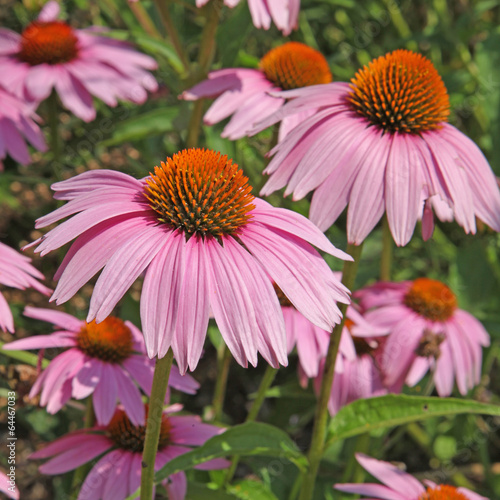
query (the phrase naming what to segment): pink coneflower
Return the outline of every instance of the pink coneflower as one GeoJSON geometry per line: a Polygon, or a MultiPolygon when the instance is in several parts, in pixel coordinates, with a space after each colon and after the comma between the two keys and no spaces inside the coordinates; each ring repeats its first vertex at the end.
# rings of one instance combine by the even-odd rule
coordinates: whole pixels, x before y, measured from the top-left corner
{"type": "MultiPolygon", "coordinates": [[[[328,405],[329,412],[333,416],[344,406],[358,399],[379,396],[387,393],[388,389],[382,382],[382,374],[374,358],[373,353],[379,345],[375,338],[387,334],[387,330],[370,324],[352,305],[347,310],[345,322],[335,366],[335,374],[328,405]]],[[[322,360],[318,374],[314,381],[315,392],[319,394],[324,368],[324,362],[322,360]]],[[[391,387],[391,392],[399,392],[399,388],[391,387]]]]}
{"type": "MultiPolygon", "coordinates": [[[[15,483],[16,482],[10,479],[6,474],[0,471],[0,491],[4,493],[8,497],[15,500],[19,500],[19,492],[15,483]]],[[[15,476],[15,469],[14,471],[14,478],[15,476]]]]}
{"type": "Polygon", "coordinates": [[[0,29],[0,70],[2,74],[2,85],[13,93],[37,101],[45,100],[54,88],[65,107],[86,122],[95,119],[95,111],[92,100],[92,94],[111,106],[116,106],[118,99],[140,103],[144,102],[148,96],[146,90],[153,91],[157,89],[157,84],[152,75],[145,70],[155,69],[157,65],[153,59],[132,49],[128,43],[97,35],[98,31],[102,32],[102,28],[96,29],[76,30],[63,21],[57,20],[60,9],[58,2],[49,1],[42,10],[37,20],[28,25],[20,35],[5,28],[0,29]]]}
{"type": "MultiPolygon", "coordinates": [[[[218,97],[206,113],[203,121],[211,126],[232,115],[221,136],[234,140],[244,137],[251,131],[255,122],[263,119],[272,114],[284,105],[285,99],[271,95],[267,92],[293,89],[332,82],[332,76],[326,60],[320,52],[299,42],[289,42],[269,51],[260,61],[259,69],[237,68],[223,69],[209,73],[207,79],[184,92],[181,97],[186,100],[195,100],[206,97],[218,97]]],[[[316,110],[307,110],[307,112],[283,118],[280,128],[279,139],[282,140],[290,130],[304,119],[312,115],[316,110]]]]}
{"type": "Polygon", "coordinates": [[[358,452],[356,458],[363,468],[384,484],[373,483],[361,484],[337,484],[333,487],[340,491],[368,496],[373,500],[379,499],[384,500],[487,500],[488,499],[463,487],[456,487],[449,485],[439,485],[429,480],[425,480],[421,483],[411,475],[405,472],[388,462],[374,459],[358,452]]]}
{"type": "MultiPolygon", "coordinates": [[[[37,281],[39,279],[44,279],[44,275],[30,264],[31,259],[22,255],[8,246],[0,242],[0,284],[22,290],[30,287],[46,295],[50,294],[52,291],[37,281]]],[[[0,292],[0,328],[4,331],[8,331],[14,334],[14,323],[12,314],[6,300],[0,292]]]]}
{"type": "Polygon", "coordinates": [[[411,238],[417,220],[422,217],[424,238],[430,237],[433,229],[432,209],[439,218],[446,220],[451,216],[468,232],[476,231],[476,216],[497,231],[500,230],[500,192],[488,162],[474,143],[446,121],[449,114],[449,100],[443,81],[430,61],[421,55],[405,50],[397,50],[371,62],[356,74],[350,83],[335,83],[278,93],[277,97],[293,99],[270,118],[263,120],[253,132],[257,132],[288,116],[319,107],[317,112],[291,131],[273,151],[275,155],[265,171],[272,175],[260,193],[266,195],[286,186],[285,195],[293,193],[293,199],[300,199],[314,189],[310,211],[310,219],[324,231],[332,225],[347,205],[347,230],[349,243],[360,244],[386,212],[392,234],[397,245],[405,245],[411,238]]]}
{"type": "MultiPolygon", "coordinates": [[[[104,425],[108,424],[116,409],[118,399],[134,424],[143,425],[145,416],[139,386],[146,394],[150,394],[153,379],[154,363],[147,357],[142,333],[131,322],[110,316],[100,323],[82,321],[64,312],[26,307],[24,314],[29,317],[52,323],[58,330],[50,335],[38,335],[12,342],[4,346],[4,350],[62,348],[70,348],[54,358],[37,379],[30,392],[30,398],[41,392],[40,404],[47,407],[47,411],[53,414],[60,410],[70,398],[83,399],[92,394],[97,423],[104,425]]],[[[170,386],[191,394],[196,392],[198,385],[190,376],[181,377],[174,365],[169,381],[170,386]]]]}
{"type": "Polygon", "coordinates": [[[2,160],[8,155],[21,164],[26,165],[30,163],[30,156],[25,140],[29,141],[34,147],[41,151],[46,151],[46,146],[43,134],[38,126],[35,122],[38,118],[34,113],[31,106],[0,87],[0,171],[4,170],[2,160]]]}
{"type": "Polygon", "coordinates": [[[390,385],[404,379],[410,385],[416,384],[431,367],[437,391],[440,396],[449,396],[452,392],[455,378],[460,392],[463,396],[480,381],[482,358],[482,347],[489,346],[489,336],[480,322],[471,315],[457,307],[457,299],[451,290],[441,282],[427,278],[420,278],[415,280],[396,283],[379,283],[356,292],[362,308],[369,311],[365,314],[366,319],[375,325],[388,329],[390,333],[383,345],[380,360],[381,368],[385,374],[384,383],[390,385]]]}
{"type": "MultiPolygon", "coordinates": [[[[297,28],[300,5],[300,0],[247,0],[253,23],[256,28],[268,30],[272,20],[285,36],[290,34],[292,30],[297,28]]],[[[224,4],[231,8],[236,6],[241,0],[224,0],[224,4]]],[[[196,0],[196,5],[200,7],[206,4],[210,0],[196,0]]]]}
{"type": "MultiPolygon", "coordinates": [[[[145,427],[136,425],[130,421],[124,411],[118,409],[108,425],[75,431],[55,441],[44,448],[32,454],[29,458],[38,459],[53,457],[39,468],[41,473],[53,475],[61,474],[73,470],[97,457],[102,456],[88,474],[79,492],[78,500],[106,500],[110,499],[123,500],[136,491],[140,484],[142,453],[144,445],[145,427]]],[[[172,415],[170,410],[163,411],[158,449],[155,464],[155,470],[159,470],[168,462],[178,456],[190,451],[192,447],[200,446],[210,438],[221,433],[223,429],[203,423],[195,416],[182,416],[172,415]]],[[[184,472],[180,472],[171,476],[161,484],[167,489],[169,500],[183,500],[186,494],[187,482],[184,472]]],[[[229,463],[223,459],[215,459],[197,466],[195,468],[207,470],[226,468],[229,463]]]]}
{"type": "Polygon", "coordinates": [[[311,244],[341,259],[351,259],[345,253],[335,248],[309,220],[291,211],[276,208],[253,196],[243,172],[225,156],[209,150],[191,149],[175,154],[142,181],[115,171],[90,171],[54,185],[55,197],[69,203],[37,221],[37,227],[44,227],[68,216],[75,215],[39,239],[36,251],[44,255],[78,237],[66,256],[56,276],[59,282],[51,300],[61,303],[67,300],[100,269],[104,268],[94,288],[87,321],[103,321],[134,281],[146,270],[141,297],[141,317],[148,355],[163,357],[171,346],[182,373],[197,366],[202,350],[211,309],[224,339],[238,363],[257,365],[257,351],[274,367],[287,364],[286,343],[283,315],[271,280],[277,283],[290,300],[310,321],[328,331],[341,319],[336,302],[348,302],[348,291],[335,277],[328,266],[311,244]]]}

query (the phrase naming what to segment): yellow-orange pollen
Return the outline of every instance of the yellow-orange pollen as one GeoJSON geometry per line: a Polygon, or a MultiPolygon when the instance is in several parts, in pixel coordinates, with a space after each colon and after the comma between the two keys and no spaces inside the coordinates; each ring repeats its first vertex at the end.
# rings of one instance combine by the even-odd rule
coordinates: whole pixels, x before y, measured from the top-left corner
{"type": "Polygon", "coordinates": [[[241,169],[229,159],[216,151],[194,148],[177,153],[157,167],[147,180],[145,194],[152,208],[158,213],[160,221],[168,225],[182,230],[189,235],[196,233],[202,236],[211,235],[217,237],[234,234],[240,228],[247,224],[251,217],[250,211],[256,207],[252,204],[254,197],[251,193],[251,187],[241,169]]]}
{"type": "Polygon", "coordinates": [[[408,133],[417,134],[426,131],[440,128],[442,123],[447,121],[449,114],[449,99],[445,85],[432,63],[422,55],[406,50],[398,50],[374,60],[357,72],[350,85],[352,90],[348,97],[348,101],[355,112],[368,119],[372,124],[381,128],[386,132],[393,133],[408,133]]]}
{"type": "Polygon", "coordinates": [[[264,73],[268,80],[272,82],[278,87],[284,90],[294,89],[313,85],[330,83],[332,80],[332,75],[325,57],[318,51],[304,44],[297,42],[289,42],[271,50],[262,57],[259,67],[264,73]]]}
{"type": "Polygon", "coordinates": [[[419,500],[468,500],[468,497],[464,494],[458,491],[455,487],[447,485],[440,485],[433,488],[428,488],[419,498],[419,500]]]}
{"type": "Polygon", "coordinates": [[[68,62],[76,58],[78,54],[78,40],[72,28],[64,22],[58,21],[43,22],[35,21],[28,26],[23,32],[21,36],[21,48],[18,57],[21,61],[25,62],[33,66],[45,63],[51,65],[68,62]]]}
{"type": "Polygon", "coordinates": [[[80,330],[77,336],[77,342],[79,349],[89,356],[94,357],[106,362],[115,363],[120,363],[132,354],[133,350],[133,338],[130,330],[121,319],[113,317],[109,317],[97,325],[95,321],[88,323],[80,330]]]}
{"type": "Polygon", "coordinates": [[[449,319],[453,314],[457,306],[456,296],[448,287],[439,281],[426,278],[420,278],[415,280],[409,290],[404,297],[404,304],[422,316],[433,321],[439,322],[443,322],[449,319]]]}
{"type": "MultiPolygon", "coordinates": [[[[142,453],[144,446],[146,427],[133,425],[123,410],[118,409],[111,420],[106,429],[106,433],[110,439],[114,442],[116,446],[122,449],[133,452],[142,453]]],[[[162,415],[158,448],[161,449],[170,443],[171,432],[171,424],[166,416],[162,415]]],[[[146,404],[146,417],[147,419],[148,407],[146,404]]]]}

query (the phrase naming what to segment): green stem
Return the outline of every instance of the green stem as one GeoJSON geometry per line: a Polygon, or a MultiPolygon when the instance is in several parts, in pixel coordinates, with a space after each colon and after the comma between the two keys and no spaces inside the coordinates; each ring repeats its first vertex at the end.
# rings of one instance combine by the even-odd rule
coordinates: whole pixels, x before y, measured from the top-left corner
{"type": "Polygon", "coordinates": [[[140,25],[142,27],[146,34],[156,39],[160,39],[161,36],[153,22],[151,18],[142,4],[137,2],[128,2],[129,7],[133,13],[140,25]]]}
{"type": "Polygon", "coordinates": [[[391,277],[391,268],[393,256],[393,238],[389,227],[388,220],[386,215],[384,215],[382,223],[382,251],[380,265],[380,281],[390,281],[391,277]]]}
{"type": "Polygon", "coordinates": [[[225,397],[230,364],[232,357],[230,352],[224,343],[218,354],[218,359],[217,378],[214,393],[212,406],[213,412],[213,421],[220,421],[223,410],[223,406],[225,397]]]}
{"type": "MultiPolygon", "coordinates": [[[[404,18],[400,9],[397,3],[391,0],[383,0],[383,4],[384,3],[389,13],[391,20],[399,35],[403,38],[409,39],[412,35],[411,30],[409,26],[404,18]]],[[[407,41],[407,47],[411,50],[418,51],[418,44],[413,40],[407,41]]]]}
{"type": "Polygon", "coordinates": [[[180,59],[186,73],[189,73],[190,67],[189,61],[184,51],[184,49],[176,28],[169,11],[169,0],[154,0],[154,4],[159,12],[162,22],[176,52],[180,59]]]}
{"type": "MultiPolygon", "coordinates": [[[[208,12],[206,22],[201,37],[199,54],[198,59],[198,74],[195,80],[200,81],[205,78],[208,71],[212,63],[215,50],[216,39],[215,38],[223,4],[223,0],[212,0],[208,6],[208,12]]],[[[193,108],[188,127],[186,142],[186,146],[189,148],[197,146],[198,143],[203,113],[203,100],[199,100],[194,103],[193,108]]]]}
{"type": "Polygon", "coordinates": [[[157,360],[155,368],[149,405],[143,454],[142,459],[141,488],[140,500],[152,500],[153,496],[154,476],[154,466],[157,452],[161,426],[161,420],[168,382],[173,359],[173,353],[171,347],[165,356],[157,360]]]}
{"type": "MultiPolygon", "coordinates": [[[[259,412],[266,397],[266,393],[271,386],[277,374],[278,370],[268,365],[267,366],[265,373],[262,379],[255,399],[245,421],[246,422],[251,422],[255,420],[259,412]]],[[[226,476],[224,483],[229,484],[234,476],[240,457],[239,455],[235,455],[232,460],[231,465],[226,476]]]]}
{"type": "MultiPolygon", "coordinates": [[[[91,463],[85,463],[76,469],[73,476],[72,483],[72,492],[71,499],[74,500],[78,497],[80,487],[82,484],[87,474],[91,467],[91,463]]],[[[84,420],[84,424],[83,428],[90,428],[94,426],[95,422],[95,416],[92,399],[92,396],[88,396],[86,403],[86,410],[84,420]]]]}
{"type": "MultiPolygon", "coordinates": [[[[8,357],[32,366],[37,367],[38,363],[38,355],[29,352],[18,350],[3,350],[2,347],[9,344],[0,340],[0,353],[8,357]]],[[[42,368],[46,368],[50,363],[47,359],[42,359],[42,368]]]]}
{"type": "MultiPolygon", "coordinates": [[[[301,500],[309,500],[313,497],[314,487],[319,466],[324,450],[325,441],[328,418],[328,403],[333,383],[335,365],[339,347],[341,335],[345,320],[345,313],[347,309],[347,304],[339,303],[338,305],[342,315],[341,322],[335,326],[331,335],[328,351],[325,359],[325,363],[321,386],[316,409],[310,449],[308,457],[309,461],[309,468],[304,477],[299,498],[301,500]]],[[[348,244],[347,252],[354,258],[354,262],[346,261],[343,267],[342,283],[352,291],[359,261],[361,255],[362,245],[359,246],[348,244]]]]}

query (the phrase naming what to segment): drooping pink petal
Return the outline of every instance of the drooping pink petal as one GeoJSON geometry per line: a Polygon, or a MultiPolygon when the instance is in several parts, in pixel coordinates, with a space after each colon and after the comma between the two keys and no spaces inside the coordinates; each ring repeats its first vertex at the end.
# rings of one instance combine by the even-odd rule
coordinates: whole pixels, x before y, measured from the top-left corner
{"type": "Polygon", "coordinates": [[[95,389],[93,395],[93,404],[97,422],[101,425],[107,425],[111,419],[116,409],[117,391],[117,385],[115,371],[108,363],[102,363],[101,368],[101,375],[100,380],[95,389]]]}
{"type": "Polygon", "coordinates": [[[145,425],[145,412],[140,391],[129,376],[123,371],[121,367],[115,367],[111,365],[113,369],[116,382],[118,399],[122,404],[129,418],[134,425],[145,425]]]}

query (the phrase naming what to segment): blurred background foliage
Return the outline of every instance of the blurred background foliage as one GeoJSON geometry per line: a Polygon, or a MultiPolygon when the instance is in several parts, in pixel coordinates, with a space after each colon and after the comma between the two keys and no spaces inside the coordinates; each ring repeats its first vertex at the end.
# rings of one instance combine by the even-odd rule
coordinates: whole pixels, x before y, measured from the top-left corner
{"type": "MultiPolygon", "coordinates": [[[[299,28],[288,39],[302,41],[320,50],[326,57],[336,80],[349,81],[358,69],[373,58],[397,48],[415,49],[431,59],[447,86],[452,108],[450,121],[480,145],[496,174],[500,176],[500,0],[364,0],[302,0],[299,28]]],[[[157,59],[160,88],[143,106],[121,105],[113,109],[97,101],[98,117],[87,125],[61,109],[60,124],[64,145],[60,159],[35,152],[33,163],[25,168],[8,159],[0,178],[0,239],[16,248],[40,235],[33,227],[35,219],[57,207],[49,192],[55,160],[62,179],[94,168],[112,168],[143,178],[162,160],[184,147],[192,103],[180,102],[177,95],[203,77],[195,69],[188,75],[164,31],[153,2],[145,0],[137,3],[153,22],[147,34],[126,0],[75,0],[62,3],[71,25],[81,28],[94,24],[110,27],[110,36],[129,40],[157,59]]],[[[500,497],[500,420],[463,414],[454,418],[437,418],[358,438],[351,438],[330,448],[322,464],[317,498],[344,498],[330,488],[332,483],[362,478],[362,472],[352,459],[354,450],[369,451],[378,458],[403,461],[419,477],[430,471],[442,480],[468,486],[492,499],[500,497]]],[[[492,346],[485,351],[482,383],[468,397],[499,404],[500,314],[500,236],[480,224],[477,236],[465,235],[459,225],[438,223],[433,238],[424,244],[418,230],[408,246],[394,249],[393,280],[403,280],[426,276],[447,282],[457,295],[460,306],[480,318],[492,337],[492,346]]],[[[79,403],[52,417],[26,400],[26,405],[18,410],[19,458],[25,466],[18,471],[21,491],[30,491],[22,499],[68,499],[69,478],[43,478],[25,457],[38,445],[81,425],[79,403]]],[[[223,8],[217,35],[217,46],[212,67],[254,67],[269,49],[285,41],[278,30],[260,31],[254,28],[244,0],[234,9],[223,8]]],[[[298,386],[293,356],[288,370],[281,370],[259,418],[286,430],[303,450],[308,446],[315,400],[311,388],[306,392],[298,386]]],[[[233,142],[220,138],[224,123],[213,127],[203,127],[199,145],[219,150],[243,167],[257,193],[265,181],[262,175],[273,131],[233,142]]],[[[227,498],[286,498],[295,480],[297,469],[286,461],[271,469],[267,458],[246,459],[239,473],[259,476],[258,487],[244,483],[227,498]]],[[[232,363],[223,420],[230,425],[245,420],[248,395],[256,391],[265,367],[244,369],[232,363]]],[[[171,2],[171,13],[189,60],[196,61],[204,17],[191,0],[171,2]]],[[[194,375],[203,385],[196,397],[181,398],[187,409],[202,414],[209,411],[216,372],[217,330],[212,326],[212,342],[194,375]]],[[[36,16],[43,2],[0,0],[0,25],[19,31],[36,16]]],[[[47,306],[38,293],[6,291],[16,317],[17,336],[48,332],[47,326],[22,317],[23,304],[47,306]]],[[[366,241],[357,282],[358,287],[377,280],[379,273],[381,231],[378,227],[366,241]]],[[[0,391],[2,398],[10,386],[25,395],[35,370],[0,356],[1,369],[5,380],[0,391]]],[[[138,310],[139,287],[134,288],[121,304],[121,315],[140,325],[138,310]]],[[[65,306],[67,311],[84,318],[92,285],[88,285],[65,306]]],[[[326,235],[340,248],[346,247],[345,213],[326,235]]],[[[268,200],[307,215],[309,200],[294,202],[275,192],[268,200]]],[[[50,278],[62,257],[56,252],[42,259],[35,257],[35,265],[50,278]]],[[[195,479],[208,473],[191,473],[190,498],[211,498],[207,488],[197,485],[195,479]]],[[[426,379],[407,393],[423,393],[426,379]]],[[[37,111],[43,120],[47,115],[43,103],[37,111]]],[[[217,484],[219,473],[214,470],[209,478],[217,484]]]]}

